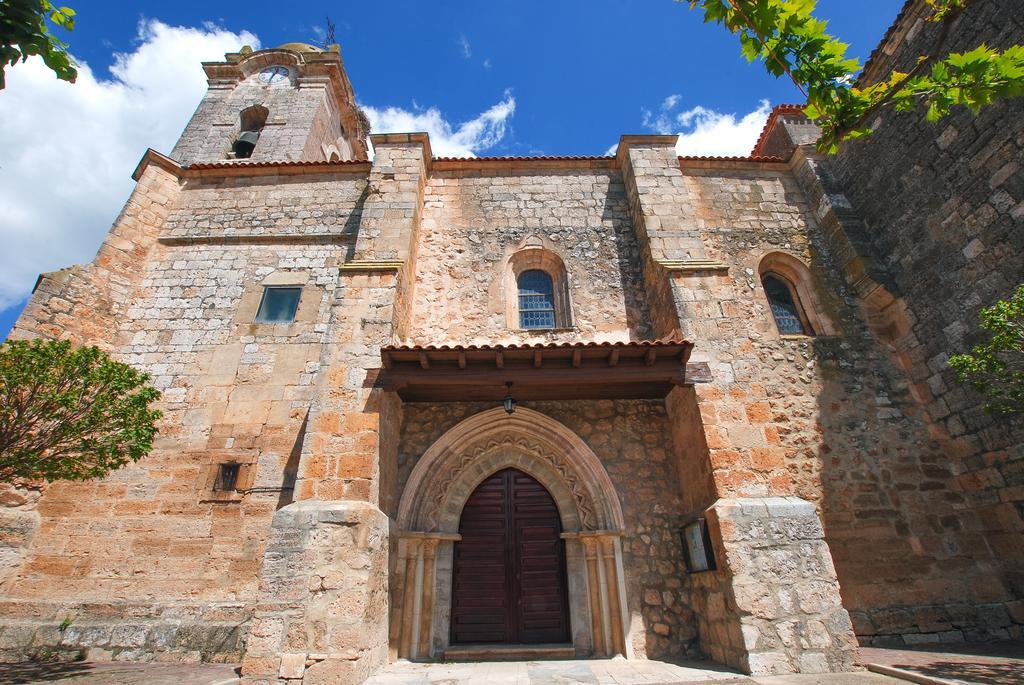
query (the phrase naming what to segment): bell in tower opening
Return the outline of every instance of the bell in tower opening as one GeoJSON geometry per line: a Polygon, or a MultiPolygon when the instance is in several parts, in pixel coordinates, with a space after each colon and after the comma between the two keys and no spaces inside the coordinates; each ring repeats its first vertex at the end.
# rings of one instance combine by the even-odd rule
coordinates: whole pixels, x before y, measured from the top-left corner
{"type": "Polygon", "coordinates": [[[241,133],[232,144],[232,155],[238,159],[246,159],[251,157],[267,119],[269,111],[266,107],[255,105],[242,111],[240,115],[240,125],[241,133]]]}

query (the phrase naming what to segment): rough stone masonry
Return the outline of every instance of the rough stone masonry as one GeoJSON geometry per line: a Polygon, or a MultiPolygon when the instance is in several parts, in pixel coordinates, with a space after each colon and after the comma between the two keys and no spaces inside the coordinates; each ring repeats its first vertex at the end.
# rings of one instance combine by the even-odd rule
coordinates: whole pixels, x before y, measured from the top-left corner
{"type": "MultiPolygon", "coordinates": [[[[704,656],[751,674],[836,672],[856,668],[856,644],[897,645],[1020,637],[1024,628],[1024,437],[1019,422],[984,415],[980,398],[953,378],[944,361],[977,338],[976,311],[1024,280],[1024,112],[1019,99],[929,125],[920,112],[880,115],[874,135],[825,160],[812,149],[816,131],[793,105],[775,108],[751,157],[679,158],[673,136],[623,135],[615,157],[434,158],[426,133],[398,133],[366,135],[339,52],[295,43],[206,63],[210,89],[169,157],[150,149],[134,172],[138,184],[93,261],[43,276],[11,336],[63,338],[98,345],[153,376],[164,415],[153,454],[96,482],[4,485],[0,504],[0,659],[35,658],[241,662],[247,684],[358,683],[392,659],[451,659],[468,648],[451,642],[452,607],[463,591],[452,579],[467,542],[459,514],[471,492],[492,473],[513,467],[539,482],[558,508],[552,557],[566,580],[554,605],[568,620],[567,642],[553,646],[486,644],[492,655],[652,658],[704,656]],[[266,301],[274,292],[298,294],[291,316],[267,316],[266,301]],[[521,307],[539,296],[551,325],[524,327],[521,307]],[[694,521],[714,564],[700,571],[694,562],[694,521]],[[259,138],[247,159],[233,144],[246,130],[259,138]],[[538,272],[544,289],[524,291],[524,274],[538,272]],[[518,396],[514,414],[499,408],[505,392],[518,396]],[[236,480],[221,488],[225,465],[236,480]]],[[[1021,43],[1021,0],[995,0],[972,6],[952,28],[950,46],[1021,43]]],[[[863,71],[867,84],[926,50],[935,33],[921,21],[924,0],[909,0],[863,71]]],[[[511,579],[504,592],[530,599],[511,579]]],[[[522,548],[505,547],[515,568],[522,548]]]]}

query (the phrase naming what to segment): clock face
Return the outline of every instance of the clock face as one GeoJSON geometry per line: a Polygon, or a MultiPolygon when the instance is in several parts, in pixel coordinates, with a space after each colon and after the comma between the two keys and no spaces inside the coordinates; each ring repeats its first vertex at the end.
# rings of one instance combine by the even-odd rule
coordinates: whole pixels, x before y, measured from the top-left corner
{"type": "Polygon", "coordinates": [[[259,80],[265,84],[276,84],[288,79],[290,73],[287,67],[281,66],[273,66],[265,69],[259,74],[259,80]]]}

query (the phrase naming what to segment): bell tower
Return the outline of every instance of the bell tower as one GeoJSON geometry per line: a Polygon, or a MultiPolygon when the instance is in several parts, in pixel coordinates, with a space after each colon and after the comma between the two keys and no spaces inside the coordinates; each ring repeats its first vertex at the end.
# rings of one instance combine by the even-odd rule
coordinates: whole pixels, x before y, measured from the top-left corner
{"type": "Polygon", "coordinates": [[[358,108],[336,44],[325,50],[303,43],[288,43],[277,48],[255,51],[246,45],[237,53],[227,53],[223,62],[204,62],[203,67],[208,77],[208,90],[170,156],[183,164],[208,163],[242,159],[257,161],[322,161],[366,159],[368,125],[358,108]]]}

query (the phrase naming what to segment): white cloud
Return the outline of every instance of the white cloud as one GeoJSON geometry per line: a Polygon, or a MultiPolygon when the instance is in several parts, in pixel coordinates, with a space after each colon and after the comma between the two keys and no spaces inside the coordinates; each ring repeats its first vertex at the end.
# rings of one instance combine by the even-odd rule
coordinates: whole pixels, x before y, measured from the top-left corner
{"type": "Polygon", "coordinates": [[[470,44],[467,38],[464,34],[459,34],[459,42],[465,59],[470,59],[472,56],[472,52],[470,44]]]}
{"type": "Polygon", "coordinates": [[[676,94],[672,94],[665,98],[656,113],[646,108],[641,108],[642,118],[642,125],[652,131],[662,135],[667,135],[673,132],[675,124],[671,112],[680,101],[682,95],[676,94]]]}
{"type": "Polygon", "coordinates": [[[756,109],[740,117],[735,114],[726,114],[698,106],[677,115],[677,121],[683,127],[676,148],[679,155],[745,156],[750,154],[771,111],[770,103],[766,100],[762,100],[756,109]]]}
{"type": "Polygon", "coordinates": [[[248,43],[258,48],[258,38],[247,32],[236,34],[210,24],[197,28],[172,27],[154,20],[141,23],[135,51],[117,55],[110,79],[98,76],[85,64],[80,64],[77,84],[59,82],[37,57],[7,70],[7,86],[0,94],[0,226],[0,310],[17,303],[27,295],[38,274],[90,260],[134,185],[129,175],[147,147],[169,152],[206,90],[206,78],[199,63],[204,60],[216,60],[248,43]]]}
{"type": "Polygon", "coordinates": [[[396,107],[376,108],[364,105],[363,109],[370,119],[372,131],[376,133],[426,131],[429,135],[433,153],[437,156],[472,157],[500,142],[506,134],[506,127],[515,111],[516,101],[510,90],[506,91],[502,101],[470,120],[453,127],[436,107],[411,111],[396,107]]]}
{"type": "MultiPolygon", "coordinates": [[[[673,94],[664,99],[656,112],[645,108],[641,109],[641,124],[650,131],[663,135],[678,134],[677,154],[681,156],[745,156],[750,154],[771,111],[770,103],[763,99],[755,110],[741,116],[734,113],[723,113],[700,105],[681,112],[673,112],[681,100],[681,95],[673,94]]],[[[614,155],[618,145],[613,145],[605,152],[609,155],[614,155]]]]}

